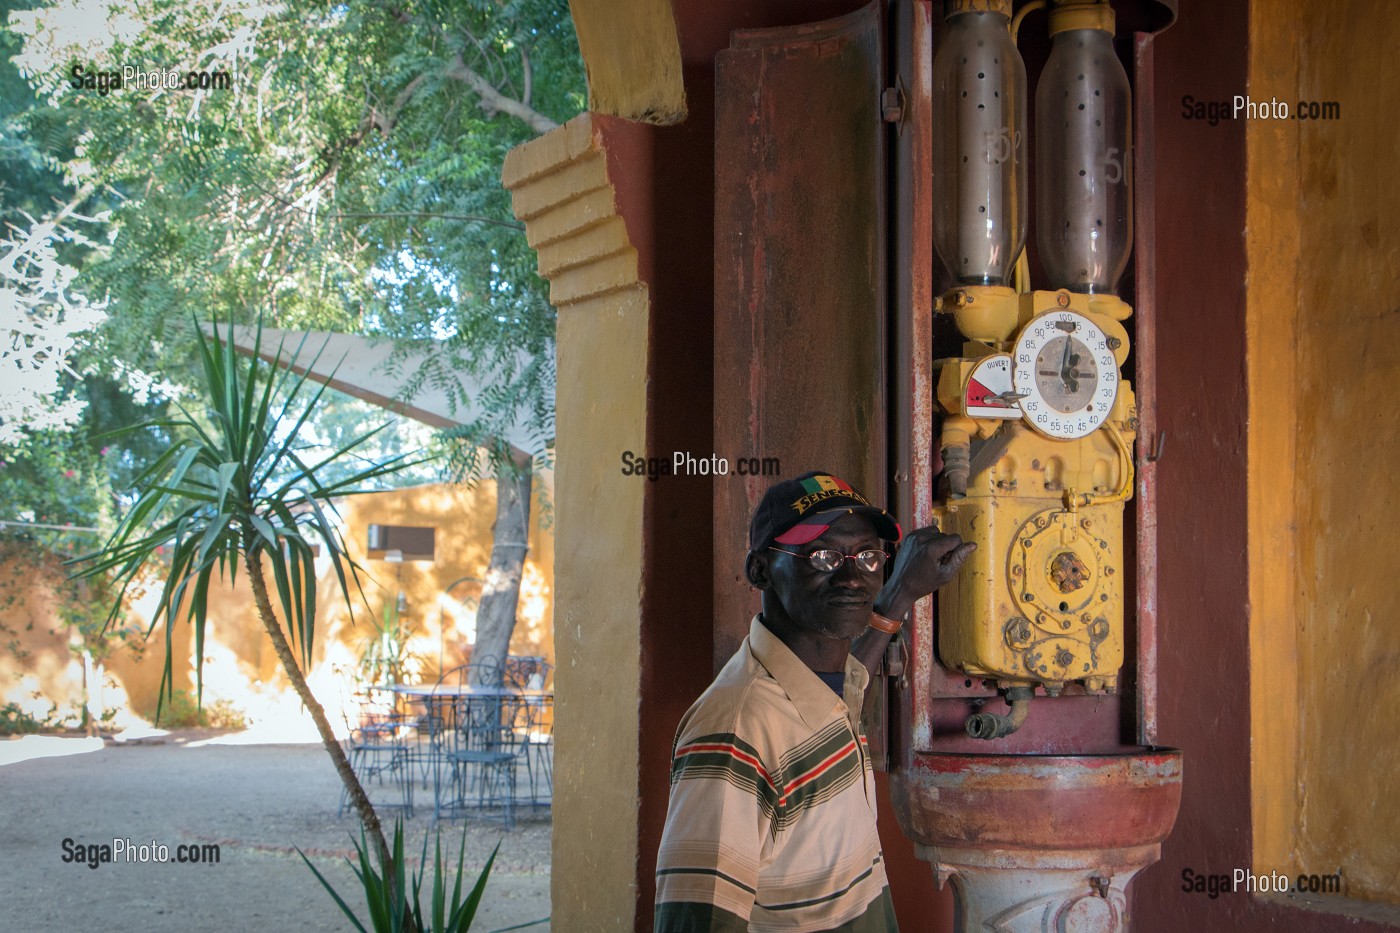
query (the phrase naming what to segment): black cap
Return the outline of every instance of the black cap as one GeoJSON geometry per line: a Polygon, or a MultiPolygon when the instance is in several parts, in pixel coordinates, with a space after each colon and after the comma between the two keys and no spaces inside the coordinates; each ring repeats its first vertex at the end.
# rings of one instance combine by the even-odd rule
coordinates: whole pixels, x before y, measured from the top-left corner
{"type": "Polygon", "coordinates": [[[815,539],[843,514],[854,513],[868,516],[882,539],[898,542],[902,533],[897,521],[885,510],[870,504],[862,494],[844,481],[824,471],[811,471],[793,479],[781,481],[767,490],[752,516],[749,537],[750,550],[760,551],[776,543],[800,545],[815,539]]]}

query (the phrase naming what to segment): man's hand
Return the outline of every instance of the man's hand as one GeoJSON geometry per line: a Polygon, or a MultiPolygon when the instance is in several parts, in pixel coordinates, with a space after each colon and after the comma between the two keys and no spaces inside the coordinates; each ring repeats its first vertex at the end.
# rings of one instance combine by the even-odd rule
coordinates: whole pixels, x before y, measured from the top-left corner
{"type": "Polygon", "coordinates": [[[963,542],[958,535],[941,533],[937,527],[931,526],[912,531],[900,546],[891,574],[874,603],[875,613],[890,619],[902,619],[917,601],[940,588],[952,579],[977,545],[971,542],[963,542]]]}

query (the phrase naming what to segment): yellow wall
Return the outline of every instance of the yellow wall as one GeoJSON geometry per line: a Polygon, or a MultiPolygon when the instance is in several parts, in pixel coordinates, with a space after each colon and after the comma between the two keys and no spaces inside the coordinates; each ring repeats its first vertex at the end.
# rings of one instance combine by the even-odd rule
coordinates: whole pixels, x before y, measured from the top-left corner
{"type": "MultiPolygon", "coordinates": [[[[82,716],[85,677],[82,636],[64,622],[58,609],[67,601],[65,578],[71,569],[22,540],[12,540],[0,545],[0,705],[13,705],[19,712],[41,723],[76,727],[82,716]]],[[[88,668],[93,716],[100,716],[104,709],[122,709],[128,697],[120,681],[92,667],[88,668]]],[[[159,681],[159,660],[142,662],[144,643],[139,630],[129,625],[133,648],[124,647],[121,639],[111,638],[112,656],[106,659],[109,667],[116,665],[126,670],[141,668],[159,681]]],[[[177,632],[177,652],[188,653],[188,639],[177,632]]],[[[94,605],[91,620],[100,625],[106,608],[94,605]]],[[[188,685],[177,682],[178,689],[188,685]]]]}
{"type": "Polygon", "coordinates": [[[570,7],[586,69],[589,92],[589,111],[660,125],[681,122],[687,113],[675,19],[670,0],[633,0],[624,4],[611,0],[570,0],[570,7]]]}
{"type": "Polygon", "coordinates": [[[502,179],[538,253],[541,273],[551,280],[551,302],[558,307],[557,427],[558,535],[560,553],[557,634],[553,832],[552,923],[560,930],[621,930],[633,927],[636,903],[643,489],[616,467],[619,451],[635,448],[645,436],[649,292],[637,277],[637,256],[617,209],[603,147],[587,114],[509,152],[502,179]]]}
{"type": "MultiPolygon", "coordinates": [[[[495,481],[486,481],[473,488],[435,484],[341,499],[342,530],[353,559],[363,567],[364,602],[357,600],[354,624],[325,557],[318,561],[318,608],[315,662],[308,678],[319,699],[332,711],[338,709],[353,669],[385,608],[403,591],[408,605],[403,617],[415,627],[409,649],[418,659],[411,669],[415,679],[436,680],[441,652],[446,668],[466,661],[464,626],[471,613],[460,608],[460,597],[474,591],[470,583],[456,587],[445,598],[443,590],[462,577],[483,577],[489,560],[495,509],[495,481]],[[435,560],[391,563],[366,557],[368,524],[435,526],[435,560]]],[[[205,650],[205,701],[225,700],[255,721],[285,715],[297,705],[254,609],[245,574],[240,573],[236,586],[211,593],[208,639],[205,650]]],[[[81,670],[44,587],[36,587],[22,595],[24,625],[16,639],[19,652],[0,650],[0,703],[20,695],[42,713],[51,702],[72,703],[80,696],[81,670]],[[44,699],[31,698],[36,689],[44,699]]],[[[553,532],[541,508],[541,488],[552,499],[552,472],[535,475],[535,499],[517,626],[510,646],[513,654],[542,655],[553,663],[553,532]]],[[[153,716],[164,654],[164,629],[156,631],[141,658],[122,651],[108,661],[107,672],[119,687],[107,697],[108,705],[118,704],[129,695],[131,708],[144,716],[153,716]]],[[[193,682],[189,630],[182,622],[176,629],[174,674],[176,689],[187,689],[193,682]]],[[[156,593],[154,587],[134,605],[131,623],[144,629],[156,593]]]]}
{"type": "Polygon", "coordinates": [[[1400,647],[1394,620],[1400,597],[1400,492],[1394,469],[1400,458],[1400,312],[1400,179],[1394,171],[1395,130],[1390,116],[1400,107],[1393,57],[1400,44],[1400,21],[1383,2],[1332,4],[1257,1],[1251,4],[1251,98],[1341,102],[1339,121],[1252,121],[1246,124],[1249,150],[1248,222],[1251,414],[1251,565],[1256,868],[1326,873],[1341,869],[1349,896],[1396,901],[1400,862],[1400,800],[1392,793],[1400,766],[1400,733],[1393,715],[1400,702],[1400,647]]]}

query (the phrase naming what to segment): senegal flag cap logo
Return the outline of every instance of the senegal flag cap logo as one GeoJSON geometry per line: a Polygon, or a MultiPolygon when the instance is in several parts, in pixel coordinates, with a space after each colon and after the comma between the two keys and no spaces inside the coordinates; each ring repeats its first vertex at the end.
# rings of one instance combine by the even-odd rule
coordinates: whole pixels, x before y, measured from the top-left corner
{"type": "Polygon", "coordinates": [[[898,542],[902,535],[899,525],[887,511],[871,504],[862,494],[845,481],[825,471],[814,471],[778,483],[768,489],[753,515],[750,528],[750,549],[757,551],[775,544],[802,545],[817,538],[842,515],[853,512],[868,516],[882,539],[898,542]]]}

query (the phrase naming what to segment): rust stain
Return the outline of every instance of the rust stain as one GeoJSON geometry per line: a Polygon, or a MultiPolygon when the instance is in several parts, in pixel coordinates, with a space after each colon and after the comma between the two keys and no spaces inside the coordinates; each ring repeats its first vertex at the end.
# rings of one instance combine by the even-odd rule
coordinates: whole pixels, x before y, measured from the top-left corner
{"type": "MultiPolygon", "coordinates": [[[[913,364],[910,383],[912,435],[909,483],[912,489],[912,521],[916,528],[931,524],[936,441],[932,360],[932,334],[934,303],[932,236],[932,87],[933,9],[925,1],[914,6],[913,63],[914,75],[908,107],[912,186],[911,253],[908,279],[912,312],[910,342],[913,364]]],[[[903,713],[910,718],[911,747],[928,748],[932,742],[930,671],[935,663],[933,647],[933,600],[923,599],[915,606],[910,635],[914,655],[912,705],[903,713]]]]}
{"type": "MultiPolygon", "coordinates": [[[[1137,169],[1134,174],[1135,226],[1134,260],[1135,375],[1140,444],[1152,445],[1157,435],[1156,317],[1155,196],[1156,158],[1152,108],[1155,95],[1153,48],[1150,34],[1139,34],[1135,42],[1134,71],[1137,83],[1134,96],[1134,126],[1137,169]]],[[[1156,463],[1140,456],[1137,461],[1136,526],[1137,655],[1135,676],[1138,698],[1137,741],[1151,745],[1158,741],[1158,645],[1158,583],[1156,463]]]]}
{"type": "MultiPolygon", "coordinates": [[[[776,457],[787,475],[816,467],[838,472],[876,499],[884,496],[883,264],[880,251],[884,127],[878,109],[880,81],[879,6],[873,3],[853,14],[805,26],[738,31],[716,59],[715,133],[714,444],[718,456],[776,457]]],[[[743,565],[749,514],[762,489],[777,478],[736,477],[714,482],[715,665],[727,659],[743,636],[757,601],[736,570],[743,565]]]]}
{"type": "Polygon", "coordinates": [[[1066,551],[1058,554],[1052,559],[1050,576],[1053,582],[1062,594],[1068,594],[1082,588],[1089,575],[1089,571],[1080,559],[1072,552],[1066,551]]]}
{"type": "Polygon", "coordinates": [[[1178,750],[1146,749],[1133,753],[1075,756],[953,755],[914,755],[913,766],[892,777],[896,807],[904,830],[918,845],[1031,849],[1111,849],[1156,844],[1166,837],[1175,822],[1181,794],[1181,755],[1178,750]]]}

